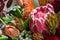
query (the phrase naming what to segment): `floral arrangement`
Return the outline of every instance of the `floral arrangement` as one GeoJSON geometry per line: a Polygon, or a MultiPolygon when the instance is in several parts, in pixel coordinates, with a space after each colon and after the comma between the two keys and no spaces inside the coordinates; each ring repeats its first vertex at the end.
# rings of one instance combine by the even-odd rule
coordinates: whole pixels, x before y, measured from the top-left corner
{"type": "MultiPolygon", "coordinates": [[[[3,1],[3,4],[2,4],[0,8],[2,7],[3,7],[2,9],[0,9],[0,15],[1,13],[0,20],[0,37],[2,37],[1,40],[60,40],[60,14],[56,14],[59,13],[60,9],[60,6],[58,6],[60,3],[59,4],[60,1],[58,0],[54,0],[56,1],[52,0],[54,1],[50,0],[46,1],[48,0],[45,0],[41,1],[43,0],[38,0],[41,6],[39,7],[34,7],[34,4],[32,0],[16,0],[17,3],[18,4],[13,7],[12,6],[10,11],[3,10],[5,3],[4,5],[4,3],[4,2],[8,0],[3,0],[5,1],[1,0],[2,3],[3,1]]],[[[7,3],[7,7],[8,9],[11,5],[13,0],[9,0],[7,3]]]]}

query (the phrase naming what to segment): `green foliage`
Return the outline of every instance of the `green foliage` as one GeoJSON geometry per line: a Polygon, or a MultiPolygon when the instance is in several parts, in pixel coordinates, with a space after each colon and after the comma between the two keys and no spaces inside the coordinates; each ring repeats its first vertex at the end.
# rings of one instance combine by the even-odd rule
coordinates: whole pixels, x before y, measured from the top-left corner
{"type": "Polygon", "coordinates": [[[14,15],[15,16],[19,18],[22,18],[23,16],[23,11],[21,7],[15,6],[16,7],[12,8],[12,11],[11,9],[9,13],[14,15]]]}

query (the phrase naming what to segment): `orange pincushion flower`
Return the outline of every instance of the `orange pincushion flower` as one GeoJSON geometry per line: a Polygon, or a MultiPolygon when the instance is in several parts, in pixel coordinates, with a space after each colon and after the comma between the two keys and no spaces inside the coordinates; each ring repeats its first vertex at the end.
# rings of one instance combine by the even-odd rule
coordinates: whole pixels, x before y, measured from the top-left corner
{"type": "Polygon", "coordinates": [[[33,0],[23,0],[24,4],[24,15],[23,19],[27,18],[32,10],[34,9],[34,5],[32,1],[33,0]]]}

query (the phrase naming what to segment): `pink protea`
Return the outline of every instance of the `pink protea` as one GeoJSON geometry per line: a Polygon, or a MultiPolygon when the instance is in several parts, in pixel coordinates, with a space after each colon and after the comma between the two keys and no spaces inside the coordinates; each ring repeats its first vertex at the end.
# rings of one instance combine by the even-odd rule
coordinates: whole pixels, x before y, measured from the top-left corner
{"type": "Polygon", "coordinates": [[[50,15],[54,13],[54,10],[52,5],[50,4],[45,5],[47,6],[42,6],[38,7],[32,11],[30,15],[31,19],[29,23],[30,30],[33,32],[43,33],[43,31],[48,32],[48,28],[49,29],[47,25],[45,23],[45,19],[47,19],[47,15],[50,14],[50,15]]]}

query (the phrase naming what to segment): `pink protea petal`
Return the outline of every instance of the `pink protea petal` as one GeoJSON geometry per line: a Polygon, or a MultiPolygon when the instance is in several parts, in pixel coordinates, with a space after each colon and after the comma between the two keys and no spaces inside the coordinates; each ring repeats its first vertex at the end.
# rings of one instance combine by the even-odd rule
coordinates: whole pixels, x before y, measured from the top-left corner
{"type": "Polygon", "coordinates": [[[48,10],[52,13],[54,13],[54,9],[52,5],[51,4],[47,4],[47,6],[48,10]]]}
{"type": "Polygon", "coordinates": [[[44,31],[48,32],[48,28],[49,29],[45,24],[45,18],[46,20],[48,16],[46,15],[53,13],[54,13],[53,8],[53,6],[49,4],[48,4],[45,6],[38,7],[31,12],[30,16],[32,20],[29,22],[29,26],[32,32],[36,32],[41,33],[44,31]]]}

